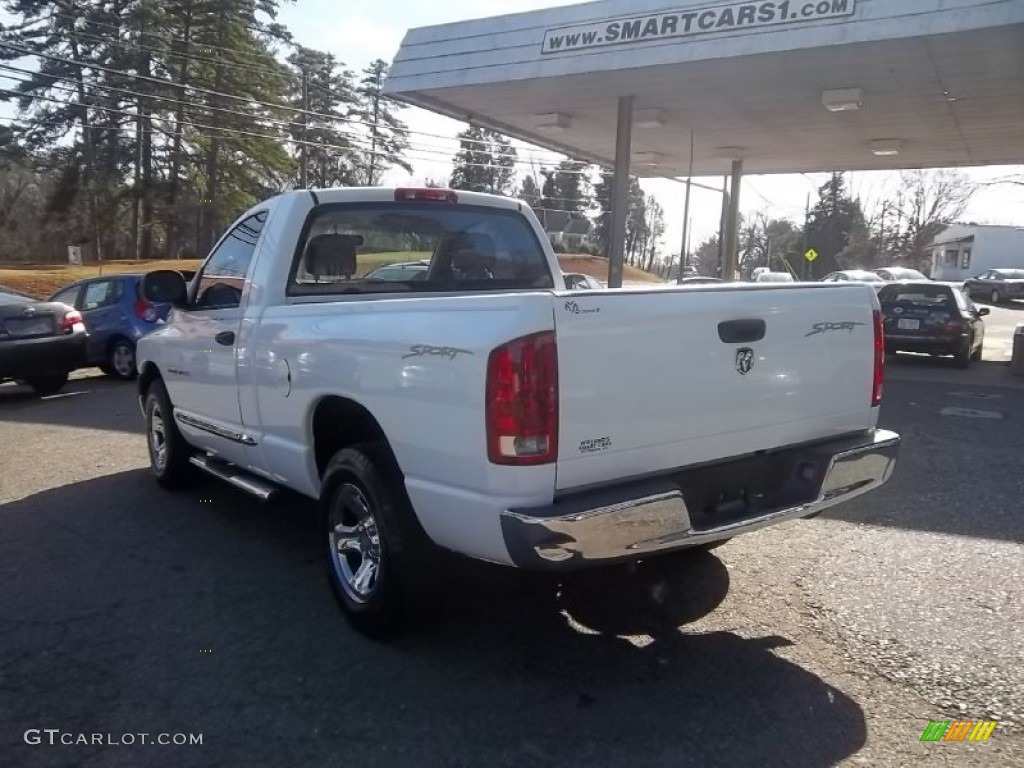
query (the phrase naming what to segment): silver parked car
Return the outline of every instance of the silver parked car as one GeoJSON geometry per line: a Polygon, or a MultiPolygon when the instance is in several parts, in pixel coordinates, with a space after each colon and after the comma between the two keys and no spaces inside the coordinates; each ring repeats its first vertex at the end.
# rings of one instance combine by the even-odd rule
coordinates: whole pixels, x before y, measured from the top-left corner
{"type": "Polygon", "coordinates": [[[854,269],[848,270],[840,270],[831,273],[822,278],[821,282],[836,282],[851,281],[872,283],[881,285],[886,282],[883,278],[877,274],[868,270],[854,269]]]}
{"type": "Polygon", "coordinates": [[[992,269],[964,282],[963,289],[970,296],[980,298],[994,304],[998,304],[1005,300],[1018,299],[1024,299],[1024,269],[992,269]]]}
{"type": "Polygon", "coordinates": [[[888,282],[897,281],[927,281],[931,279],[917,270],[905,267],[892,266],[890,267],[880,268],[873,270],[875,274],[879,275],[882,279],[888,282]]]}

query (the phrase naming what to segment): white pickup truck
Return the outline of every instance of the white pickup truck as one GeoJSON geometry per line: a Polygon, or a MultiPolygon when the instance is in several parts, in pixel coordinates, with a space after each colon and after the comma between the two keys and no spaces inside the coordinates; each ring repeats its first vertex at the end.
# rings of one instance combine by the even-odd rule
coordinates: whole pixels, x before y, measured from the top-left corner
{"type": "Polygon", "coordinates": [[[428,611],[439,584],[435,559],[441,549],[525,569],[559,570],[629,561],[724,540],[777,522],[809,516],[881,485],[893,472],[900,436],[876,428],[885,362],[878,301],[870,285],[719,285],[649,290],[568,290],[543,230],[526,203],[447,189],[373,189],[289,191],[253,208],[233,224],[191,279],[175,271],[151,272],[143,282],[147,298],[174,304],[166,325],[138,343],[139,388],[153,474],[163,487],[179,487],[199,468],[265,500],[286,488],[320,501],[328,579],[351,624],[370,636],[384,637],[411,626],[428,611]]]}

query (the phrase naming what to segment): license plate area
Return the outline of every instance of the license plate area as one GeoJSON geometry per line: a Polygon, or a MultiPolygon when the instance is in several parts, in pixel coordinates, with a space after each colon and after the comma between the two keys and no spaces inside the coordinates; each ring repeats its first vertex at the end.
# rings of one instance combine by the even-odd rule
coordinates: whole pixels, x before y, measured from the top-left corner
{"type": "Polygon", "coordinates": [[[901,318],[897,322],[898,329],[903,330],[920,330],[920,319],[901,318]]]}
{"type": "Polygon", "coordinates": [[[9,318],[4,321],[4,326],[7,332],[11,337],[20,338],[49,335],[53,333],[53,322],[51,317],[36,317],[34,318],[9,318]]]}

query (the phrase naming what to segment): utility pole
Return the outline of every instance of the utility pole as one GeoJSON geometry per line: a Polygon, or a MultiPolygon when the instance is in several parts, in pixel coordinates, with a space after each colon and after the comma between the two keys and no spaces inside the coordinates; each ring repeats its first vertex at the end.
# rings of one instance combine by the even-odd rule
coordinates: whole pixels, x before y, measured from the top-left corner
{"type": "Polygon", "coordinates": [[[680,258],[679,271],[677,278],[677,284],[681,284],[684,277],[684,268],[687,264],[688,260],[689,222],[689,217],[691,190],[691,180],[687,177],[684,210],[684,215],[680,258]]]}
{"type": "Polygon", "coordinates": [[[803,230],[803,246],[801,256],[800,254],[802,279],[806,282],[808,275],[809,263],[805,257],[809,247],[808,232],[809,226],[810,204],[809,205],[810,196],[808,192],[805,207],[805,220],[803,230]]]}
{"type": "Polygon", "coordinates": [[[722,207],[721,211],[718,244],[719,269],[717,274],[721,277],[723,273],[725,254],[724,248],[726,224],[730,207],[730,193],[728,189],[729,175],[723,176],[722,191],[722,207]]]}
{"type": "Polygon", "coordinates": [[[309,185],[308,174],[308,152],[307,137],[309,102],[309,94],[308,73],[304,66],[302,72],[302,143],[300,146],[300,187],[307,190],[309,185]]]}

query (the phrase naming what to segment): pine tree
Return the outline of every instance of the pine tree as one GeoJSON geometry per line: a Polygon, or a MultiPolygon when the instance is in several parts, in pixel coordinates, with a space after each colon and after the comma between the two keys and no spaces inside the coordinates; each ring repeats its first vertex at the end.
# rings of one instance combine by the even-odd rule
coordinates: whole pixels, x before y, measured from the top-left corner
{"type": "Polygon", "coordinates": [[[524,178],[517,195],[518,198],[524,201],[532,208],[536,208],[540,205],[541,199],[541,191],[532,175],[527,174],[524,178]]]}
{"type": "Polygon", "coordinates": [[[514,182],[517,153],[510,140],[502,135],[486,129],[471,126],[459,134],[460,148],[454,158],[454,166],[450,183],[450,188],[503,195],[508,195],[512,193],[514,182]]]}
{"type": "Polygon", "coordinates": [[[307,168],[309,186],[319,188],[356,185],[362,182],[362,172],[358,137],[353,137],[351,125],[343,120],[358,104],[352,72],[342,69],[332,54],[300,47],[288,60],[294,71],[296,89],[290,101],[299,110],[290,135],[301,143],[295,152],[307,168]],[[333,120],[328,115],[337,116],[333,120]]]}
{"type": "Polygon", "coordinates": [[[397,103],[383,96],[383,84],[388,72],[388,64],[378,58],[364,70],[358,91],[359,97],[358,107],[351,113],[363,122],[369,137],[369,147],[365,150],[364,175],[363,183],[369,186],[379,185],[385,172],[393,167],[397,166],[412,174],[412,167],[404,157],[409,147],[407,126],[398,116],[402,108],[397,103]]]}
{"type": "Polygon", "coordinates": [[[546,209],[585,213],[593,206],[593,189],[587,172],[588,164],[567,159],[553,169],[542,170],[543,181],[541,206],[546,209]]]}
{"type": "Polygon", "coordinates": [[[810,266],[816,274],[824,274],[843,267],[839,257],[850,244],[852,234],[865,227],[864,217],[860,204],[849,196],[846,190],[844,173],[833,173],[831,178],[819,188],[819,200],[811,211],[807,229],[808,244],[819,253],[819,259],[810,266]]]}

